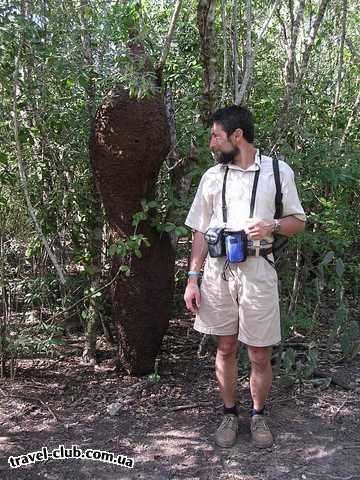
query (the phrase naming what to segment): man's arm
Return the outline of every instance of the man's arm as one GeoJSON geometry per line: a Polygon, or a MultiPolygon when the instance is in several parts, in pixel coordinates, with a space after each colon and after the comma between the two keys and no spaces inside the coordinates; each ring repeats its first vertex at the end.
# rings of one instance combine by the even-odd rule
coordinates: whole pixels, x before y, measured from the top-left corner
{"type": "MultiPolygon", "coordinates": [[[[277,220],[280,225],[280,230],[276,233],[286,236],[290,236],[299,233],[303,232],[305,229],[305,222],[291,215],[277,220]]],[[[260,240],[267,236],[272,234],[274,230],[274,219],[270,220],[266,220],[262,219],[248,227],[247,231],[249,239],[254,240],[260,240]]]]}
{"type": "MultiPolygon", "coordinates": [[[[193,235],[190,265],[190,271],[200,273],[203,264],[207,254],[207,243],[202,232],[195,231],[193,235]]],[[[200,292],[198,284],[198,276],[190,276],[188,280],[187,286],[185,291],[184,298],[187,307],[192,313],[196,313],[200,305],[200,292]]]]}
{"type": "Polygon", "coordinates": [[[291,215],[280,219],[278,219],[278,221],[280,225],[280,229],[278,233],[285,236],[290,236],[304,231],[306,222],[301,220],[294,216],[291,215]]]}
{"type": "Polygon", "coordinates": [[[190,265],[190,271],[200,272],[208,251],[207,243],[202,232],[194,231],[192,241],[192,245],[190,265]]]}

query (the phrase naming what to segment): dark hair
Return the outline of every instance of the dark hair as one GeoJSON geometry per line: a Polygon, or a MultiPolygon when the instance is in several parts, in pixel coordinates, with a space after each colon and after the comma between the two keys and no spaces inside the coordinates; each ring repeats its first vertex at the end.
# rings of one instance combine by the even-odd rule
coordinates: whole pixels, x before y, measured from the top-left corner
{"type": "Polygon", "coordinates": [[[244,137],[248,143],[254,143],[254,125],[253,116],[251,112],[244,106],[239,106],[233,105],[228,107],[223,108],[216,111],[211,118],[212,123],[216,122],[217,123],[221,124],[224,130],[228,136],[232,134],[239,127],[243,132],[244,137]]]}

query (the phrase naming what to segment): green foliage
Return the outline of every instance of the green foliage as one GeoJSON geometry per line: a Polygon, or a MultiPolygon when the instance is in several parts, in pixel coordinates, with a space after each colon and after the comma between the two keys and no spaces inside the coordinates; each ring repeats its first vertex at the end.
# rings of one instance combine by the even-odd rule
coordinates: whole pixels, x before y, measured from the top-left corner
{"type": "Polygon", "coordinates": [[[301,358],[292,347],[288,347],[282,352],[281,361],[281,374],[280,380],[283,385],[291,385],[295,383],[301,383],[311,378],[318,363],[318,352],[310,345],[309,349],[305,354],[301,353],[301,358]]]}

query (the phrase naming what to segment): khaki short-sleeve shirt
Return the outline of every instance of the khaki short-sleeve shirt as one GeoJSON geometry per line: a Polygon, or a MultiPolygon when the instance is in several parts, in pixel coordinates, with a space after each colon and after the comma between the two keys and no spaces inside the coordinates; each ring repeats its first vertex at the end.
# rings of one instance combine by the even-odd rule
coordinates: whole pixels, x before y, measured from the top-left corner
{"type": "MultiPolygon", "coordinates": [[[[209,227],[223,227],[235,231],[244,229],[250,224],[259,219],[273,219],[275,212],[275,200],[276,188],[271,157],[261,155],[257,152],[254,164],[245,170],[234,164],[228,164],[229,168],[226,186],[226,198],[228,221],[224,226],[222,211],[222,191],[225,168],[224,164],[218,164],[208,169],[202,177],[190,210],[184,224],[192,229],[205,233],[209,227]],[[250,220],[250,204],[255,172],[258,168],[260,171],[255,201],[254,216],[250,220]]],[[[279,161],[279,168],[282,194],[283,210],[282,217],[293,216],[303,221],[307,220],[299,198],[295,183],[293,169],[283,161],[279,161]]],[[[273,237],[267,237],[268,241],[272,241],[273,237]]]]}

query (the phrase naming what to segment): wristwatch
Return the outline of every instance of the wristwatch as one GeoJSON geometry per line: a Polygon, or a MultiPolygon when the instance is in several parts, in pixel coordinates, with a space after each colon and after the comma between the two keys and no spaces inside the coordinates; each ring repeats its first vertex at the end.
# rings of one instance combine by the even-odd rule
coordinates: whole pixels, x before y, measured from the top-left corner
{"type": "Polygon", "coordinates": [[[273,233],[279,233],[281,228],[281,225],[278,219],[274,219],[273,226],[273,233]]]}

